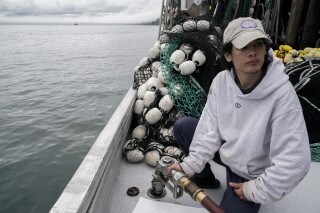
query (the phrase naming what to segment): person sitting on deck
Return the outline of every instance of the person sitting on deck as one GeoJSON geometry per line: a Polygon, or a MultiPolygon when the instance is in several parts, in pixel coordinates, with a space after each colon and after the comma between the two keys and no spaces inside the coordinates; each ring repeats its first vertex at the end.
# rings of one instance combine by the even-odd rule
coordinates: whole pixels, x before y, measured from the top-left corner
{"type": "Polygon", "coordinates": [[[208,162],[212,160],[226,168],[227,186],[220,205],[223,210],[228,213],[240,212],[251,213],[259,211],[261,204],[267,204],[281,199],[294,189],[305,176],[309,170],[311,161],[308,136],[301,106],[295,91],[287,76],[284,72],[284,66],[282,62],[274,57],[270,45],[272,41],[267,37],[260,21],[249,17],[235,19],[229,23],[224,32],[223,39],[223,52],[228,65],[226,70],[219,73],[212,82],[205,107],[199,120],[191,117],[183,117],[174,124],[174,135],[179,145],[186,155],[182,163],[176,163],[170,166],[167,171],[170,175],[171,170],[183,171],[201,188],[217,188],[220,183],[215,177],[208,162]]]}

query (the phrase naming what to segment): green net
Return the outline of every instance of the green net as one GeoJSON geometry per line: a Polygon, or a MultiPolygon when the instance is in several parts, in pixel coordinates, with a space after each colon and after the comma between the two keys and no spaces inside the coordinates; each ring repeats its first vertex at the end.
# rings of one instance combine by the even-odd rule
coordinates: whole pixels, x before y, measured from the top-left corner
{"type": "Polygon", "coordinates": [[[251,0],[244,0],[244,6],[242,8],[242,12],[241,17],[245,17],[249,16],[249,12],[251,5],[251,0]]]}
{"type": "Polygon", "coordinates": [[[312,143],[314,144],[310,144],[311,156],[311,160],[313,161],[320,162],[320,143],[312,143]]]}
{"type": "Polygon", "coordinates": [[[229,22],[233,20],[233,15],[235,11],[236,5],[236,0],[229,0],[227,5],[225,9],[224,16],[222,24],[222,27],[225,28],[228,24],[229,22]]]}
{"type": "Polygon", "coordinates": [[[249,16],[249,12],[251,5],[251,0],[229,0],[225,10],[224,13],[223,23],[222,26],[225,27],[229,24],[228,23],[234,19],[241,17],[245,17],[249,16]]]}
{"type": "Polygon", "coordinates": [[[181,115],[189,116],[199,118],[205,104],[207,95],[202,88],[192,76],[184,76],[174,70],[170,62],[170,57],[173,52],[178,48],[181,37],[173,37],[169,42],[161,53],[160,58],[162,65],[162,70],[164,78],[167,83],[168,92],[171,98],[174,102],[174,104],[181,115]]]}

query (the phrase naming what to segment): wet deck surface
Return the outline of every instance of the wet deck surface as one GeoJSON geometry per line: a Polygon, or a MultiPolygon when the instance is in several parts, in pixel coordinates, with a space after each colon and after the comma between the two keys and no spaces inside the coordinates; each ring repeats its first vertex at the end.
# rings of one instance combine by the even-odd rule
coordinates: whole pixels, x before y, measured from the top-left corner
{"type": "MultiPolygon", "coordinates": [[[[122,158],[121,167],[119,175],[116,182],[114,184],[113,196],[111,201],[108,213],[127,213],[132,212],[140,197],[151,199],[147,194],[147,190],[151,187],[152,175],[154,171],[153,167],[147,165],[144,161],[136,164],[130,163],[123,157],[122,158]],[[134,197],[127,196],[127,189],[133,186],[138,187],[140,191],[139,195],[134,197]]],[[[280,201],[270,204],[262,206],[259,213],[302,213],[300,212],[309,213],[315,213],[320,212],[320,162],[312,162],[310,171],[305,178],[293,191],[280,201]]],[[[215,175],[221,181],[221,186],[217,189],[204,190],[210,197],[218,203],[220,203],[224,192],[226,188],[225,168],[218,165],[212,162],[211,164],[215,175]]],[[[183,197],[176,200],[172,199],[172,194],[168,189],[165,198],[158,199],[159,202],[175,203],[176,204],[197,207],[201,207],[197,202],[193,201],[189,195],[184,193],[183,197]]],[[[169,210],[165,213],[170,213],[170,208],[169,210]]]]}

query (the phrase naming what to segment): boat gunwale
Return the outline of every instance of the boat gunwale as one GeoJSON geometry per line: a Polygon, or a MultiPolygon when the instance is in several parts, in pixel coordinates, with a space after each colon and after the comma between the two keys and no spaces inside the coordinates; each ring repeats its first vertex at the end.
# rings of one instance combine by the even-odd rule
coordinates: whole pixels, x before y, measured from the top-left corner
{"type": "Polygon", "coordinates": [[[110,196],[110,192],[112,192],[113,184],[117,176],[120,166],[116,164],[120,161],[122,146],[119,152],[119,150],[127,136],[132,119],[132,114],[133,106],[137,96],[137,91],[131,87],[105,126],[73,176],[56,202],[50,211],[51,213],[64,212],[72,213],[75,212],[96,212],[99,210],[91,209],[92,205],[94,208],[96,202],[100,203],[102,198],[103,206],[107,207],[109,199],[106,198],[110,196]],[[100,186],[107,178],[110,183],[109,186],[102,191],[100,186]]]}

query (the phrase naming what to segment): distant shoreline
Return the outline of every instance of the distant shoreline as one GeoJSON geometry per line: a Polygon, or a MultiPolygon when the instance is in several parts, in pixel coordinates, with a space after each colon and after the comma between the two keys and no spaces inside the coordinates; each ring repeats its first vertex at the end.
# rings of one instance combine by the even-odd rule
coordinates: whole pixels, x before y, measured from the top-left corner
{"type": "Polygon", "coordinates": [[[0,20],[0,25],[72,25],[76,26],[83,25],[159,25],[159,23],[160,19],[156,19],[155,21],[146,22],[138,23],[101,23],[81,22],[77,22],[76,21],[77,25],[75,25],[75,22],[1,22],[0,20]]]}

